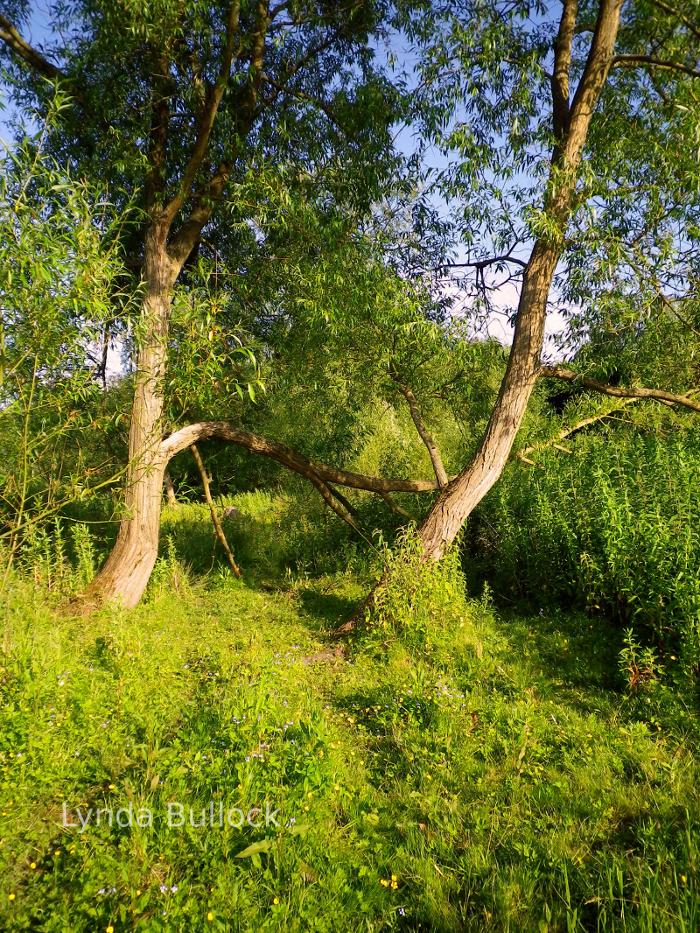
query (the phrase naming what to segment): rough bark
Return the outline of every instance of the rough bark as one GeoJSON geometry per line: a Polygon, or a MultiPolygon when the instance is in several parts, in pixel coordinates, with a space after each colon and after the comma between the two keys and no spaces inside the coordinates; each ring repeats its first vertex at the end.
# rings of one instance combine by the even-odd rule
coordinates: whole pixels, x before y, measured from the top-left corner
{"type": "MultiPolygon", "coordinates": [[[[193,191],[195,179],[208,153],[212,129],[225,91],[229,86],[239,24],[240,2],[234,0],[229,4],[219,72],[202,111],[197,116],[197,131],[195,143],[175,194],[169,201],[166,196],[167,159],[170,123],[170,95],[171,67],[165,47],[154,55],[151,112],[145,194],[150,223],[145,240],[143,275],[146,291],[139,328],[140,343],[129,439],[125,516],[120,525],[117,540],[104,566],[76,603],[76,608],[89,610],[110,601],[117,601],[127,608],[135,606],[143,595],[157,557],[164,471],[169,458],[162,447],[165,369],[167,360],[167,338],[174,284],[223,192],[238,150],[234,140],[228,155],[209,176],[209,181],[196,193],[190,213],[173,234],[173,223],[193,191]]],[[[258,0],[253,31],[253,44],[248,81],[240,86],[237,115],[238,128],[243,139],[251,130],[261,77],[266,36],[269,23],[269,0],[258,0]]]]}
{"type": "Polygon", "coordinates": [[[130,425],[127,475],[124,504],[125,515],[121,522],[116,542],[104,566],[79,599],[80,606],[90,609],[110,600],[117,600],[126,608],[135,606],[143,595],[157,557],[164,473],[167,462],[162,449],[163,382],[166,364],[168,327],[171,305],[171,291],[177,272],[167,252],[163,232],[152,226],[146,237],[144,274],[146,287],[140,322],[141,346],[138,356],[130,425]]]}

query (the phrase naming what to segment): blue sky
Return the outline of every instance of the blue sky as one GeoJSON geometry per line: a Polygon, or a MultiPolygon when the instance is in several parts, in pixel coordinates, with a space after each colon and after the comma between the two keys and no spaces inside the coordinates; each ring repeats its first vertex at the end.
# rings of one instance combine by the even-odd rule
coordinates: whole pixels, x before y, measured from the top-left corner
{"type": "MultiPolygon", "coordinates": [[[[49,36],[49,17],[47,1],[32,4],[30,16],[22,26],[21,31],[25,38],[33,45],[41,49],[49,36]]],[[[403,71],[410,81],[413,73],[413,58],[405,44],[397,40],[396,44],[392,43],[390,48],[397,60],[397,68],[403,71]]],[[[512,332],[500,314],[495,314],[489,323],[488,330],[491,335],[504,342],[509,342],[512,332]]],[[[0,112],[0,139],[9,142],[11,135],[11,121],[18,116],[11,105],[5,100],[5,109],[0,112]]],[[[496,296],[495,306],[502,308],[510,308],[517,303],[518,289],[511,283],[504,287],[501,293],[496,296]]],[[[411,127],[404,127],[397,135],[396,143],[400,150],[410,155],[415,149],[414,132],[411,127]]],[[[445,167],[447,161],[446,157],[433,148],[426,156],[426,166],[438,170],[445,167]]],[[[548,327],[551,334],[561,327],[561,320],[558,315],[551,315],[552,319],[548,327]]],[[[467,258],[465,252],[461,251],[456,258],[462,261],[467,258]]],[[[379,56],[390,51],[377,48],[379,56]]]]}

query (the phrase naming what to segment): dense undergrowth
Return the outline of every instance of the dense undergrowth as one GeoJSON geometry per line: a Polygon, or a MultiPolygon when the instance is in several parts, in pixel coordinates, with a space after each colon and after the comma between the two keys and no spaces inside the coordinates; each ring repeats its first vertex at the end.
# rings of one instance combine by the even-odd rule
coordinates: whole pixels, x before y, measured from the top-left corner
{"type": "Polygon", "coordinates": [[[59,602],[89,573],[93,556],[85,532],[74,533],[71,558],[34,553],[35,581],[24,572],[9,576],[2,614],[0,680],[3,714],[0,760],[2,819],[0,926],[8,930],[465,930],[696,930],[700,924],[698,877],[700,811],[696,719],[655,679],[632,684],[621,631],[601,618],[549,609],[533,616],[498,615],[487,597],[469,601],[455,557],[421,572],[409,545],[390,556],[395,572],[372,624],[342,650],[328,636],[367,589],[365,571],[319,575],[262,568],[258,556],[278,535],[275,512],[262,509],[261,497],[241,497],[239,521],[250,544],[244,579],[237,582],[218,567],[195,573],[183,560],[203,566],[213,549],[204,509],[188,505],[166,513],[163,554],[142,607],[79,619],[58,612],[59,602]],[[95,809],[150,811],[151,826],[96,825],[95,809]],[[218,825],[220,804],[250,813],[258,826],[218,825]],[[182,805],[186,826],[168,826],[168,804],[182,805]],[[86,828],[64,825],[64,803],[71,823],[93,811],[86,828]]]}
{"type": "Polygon", "coordinates": [[[471,554],[498,593],[510,599],[534,601],[536,605],[574,607],[602,614],[634,630],[636,638],[657,650],[668,681],[696,695],[700,660],[700,435],[691,430],[680,431],[670,437],[617,433],[582,436],[571,445],[568,457],[552,449],[532,468],[523,468],[496,487],[481,509],[471,554]]]}

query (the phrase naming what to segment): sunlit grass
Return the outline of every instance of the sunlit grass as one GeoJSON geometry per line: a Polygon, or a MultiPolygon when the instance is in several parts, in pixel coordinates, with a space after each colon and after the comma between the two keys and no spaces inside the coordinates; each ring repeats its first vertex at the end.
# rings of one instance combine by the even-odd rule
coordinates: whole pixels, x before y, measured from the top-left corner
{"type": "Polygon", "coordinates": [[[333,651],[328,631],[354,607],[367,584],[349,576],[272,578],[263,591],[258,577],[238,582],[215,571],[194,579],[167,544],[147,602],[134,612],[109,611],[87,621],[61,617],[27,583],[15,578],[2,611],[0,789],[2,800],[0,927],[10,930],[435,930],[697,930],[700,924],[698,889],[698,765],[691,719],[678,720],[659,694],[628,698],[617,672],[618,633],[582,615],[499,618],[485,601],[471,602],[460,596],[458,570],[448,563],[426,582],[417,579],[408,603],[390,591],[374,626],[354,641],[346,658],[333,651]],[[277,811],[278,826],[167,826],[167,805],[175,801],[199,820],[209,804],[277,811]],[[63,801],[69,808],[148,808],[154,825],[62,827],[63,801]]]}

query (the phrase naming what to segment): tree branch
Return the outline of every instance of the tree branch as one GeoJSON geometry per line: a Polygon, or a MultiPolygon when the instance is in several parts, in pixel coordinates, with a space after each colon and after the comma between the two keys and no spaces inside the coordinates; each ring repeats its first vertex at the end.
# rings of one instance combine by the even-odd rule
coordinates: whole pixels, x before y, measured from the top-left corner
{"type": "Polygon", "coordinates": [[[379,494],[383,500],[384,500],[391,511],[407,519],[412,520],[413,516],[404,508],[396,503],[388,493],[384,492],[380,492],[379,494]]]}
{"type": "Polygon", "coordinates": [[[39,74],[48,79],[65,81],[69,80],[63,72],[49,61],[36,49],[29,44],[10,21],[0,13],[0,39],[23,61],[39,74]]]}
{"type": "Polygon", "coordinates": [[[306,478],[314,485],[330,509],[356,532],[361,535],[363,535],[353,516],[341,500],[345,497],[338,496],[336,492],[313,471],[308,473],[306,478]]]}
{"type": "Polygon", "coordinates": [[[684,63],[667,60],[661,60],[649,55],[635,54],[627,54],[625,55],[618,55],[613,58],[612,67],[652,67],[667,70],[672,70],[687,74],[696,79],[700,79],[700,70],[686,65],[684,63]]]}
{"type": "Polygon", "coordinates": [[[228,85],[234,54],[235,37],[238,32],[240,17],[240,0],[234,0],[230,5],[227,18],[225,42],[218,76],[213,88],[209,89],[202,113],[199,118],[197,133],[193,149],[182,176],[178,191],[165,208],[163,214],[163,221],[170,224],[189,195],[196,176],[206,155],[220,103],[228,85]]]}
{"type": "Polygon", "coordinates": [[[397,374],[392,369],[391,377],[406,400],[409,408],[410,413],[418,434],[428,452],[439,489],[447,486],[449,480],[444,466],[439,448],[426,426],[417,400],[411,388],[400,381],[397,374]]]}
{"type": "Polygon", "coordinates": [[[552,438],[526,447],[516,452],[515,456],[522,461],[530,465],[536,465],[528,458],[532,454],[552,446],[566,450],[560,447],[561,442],[589,426],[605,419],[629,405],[637,403],[641,399],[628,397],[607,411],[598,413],[580,421],[571,427],[561,430],[552,438]]]}
{"type": "Polygon", "coordinates": [[[677,395],[661,389],[653,389],[642,387],[637,388],[608,385],[563,367],[544,367],[540,369],[539,376],[555,378],[574,383],[612,397],[635,399],[652,399],[670,404],[682,406],[694,411],[700,412],[700,404],[688,396],[691,394],[677,395]]]}
{"type": "Polygon", "coordinates": [[[277,97],[281,94],[287,94],[297,100],[308,103],[322,112],[330,122],[335,126],[343,133],[347,135],[347,131],[340,121],[330,105],[325,101],[319,98],[314,97],[300,90],[295,90],[285,85],[281,85],[276,81],[266,74],[262,74],[264,82],[277,91],[277,97]]]}
{"type": "MultiPolygon", "coordinates": [[[[190,215],[180,228],[168,248],[171,258],[181,265],[185,262],[201,234],[202,230],[211,217],[216,202],[220,199],[233,167],[238,151],[238,141],[234,138],[229,156],[221,161],[213,173],[208,184],[200,191],[190,215]]],[[[256,24],[254,33],[248,81],[244,89],[238,110],[238,129],[237,138],[245,138],[250,131],[255,115],[255,108],[263,72],[265,40],[269,23],[269,0],[258,0],[256,24]]]]}
{"type": "Polygon", "coordinates": [[[700,26],[697,25],[682,12],[669,4],[665,3],[664,0],[652,0],[652,3],[667,14],[680,20],[696,37],[700,38],[700,26]]]}
{"type": "Polygon", "coordinates": [[[483,270],[491,266],[499,264],[514,264],[525,270],[527,266],[526,261],[513,256],[509,253],[497,256],[491,257],[481,260],[477,260],[461,262],[446,262],[441,264],[430,271],[438,271],[456,268],[473,268],[479,270],[483,270]]]}
{"type": "Polygon", "coordinates": [[[153,77],[152,89],[151,118],[149,133],[148,162],[148,170],[146,182],[146,203],[149,210],[154,207],[164,190],[166,167],[168,137],[170,118],[168,60],[164,52],[160,52],[156,57],[155,65],[156,71],[153,77]]]}
{"type": "Polygon", "coordinates": [[[555,45],[555,56],[553,73],[551,81],[554,131],[557,140],[561,142],[568,128],[570,113],[569,109],[570,101],[570,91],[569,87],[572,45],[577,15],[577,0],[563,0],[563,10],[555,45]]]}
{"type": "Polygon", "coordinates": [[[577,165],[584,147],[593,111],[597,103],[611,67],[623,0],[602,0],[596,22],[593,36],[582,75],[577,86],[569,111],[569,123],[561,154],[565,165],[577,165]]]}
{"type": "Polygon", "coordinates": [[[205,499],[209,507],[212,520],[216,535],[225,552],[227,560],[231,570],[236,577],[240,578],[241,572],[235,560],[219,518],[214,501],[211,495],[209,479],[202,457],[196,444],[191,444],[190,448],[199,472],[202,483],[205,499]]]}
{"type": "Polygon", "coordinates": [[[431,491],[437,488],[435,480],[420,480],[379,478],[342,470],[311,459],[285,445],[245,431],[225,421],[212,422],[199,422],[179,429],[161,442],[161,454],[166,462],[179,452],[201,440],[216,439],[234,444],[276,461],[313,482],[312,476],[326,484],[331,483],[381,494],[387,492],[405,492],[418,493],[431,491]]]}

